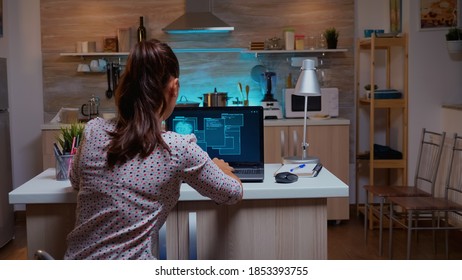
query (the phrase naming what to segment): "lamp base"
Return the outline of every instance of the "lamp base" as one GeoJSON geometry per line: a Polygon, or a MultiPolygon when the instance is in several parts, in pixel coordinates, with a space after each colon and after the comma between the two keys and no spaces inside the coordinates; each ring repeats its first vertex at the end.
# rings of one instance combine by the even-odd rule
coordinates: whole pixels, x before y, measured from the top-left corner
{"type": "Polygon", "coordinates": [[[283,158],[283,164],[315,164],[320,163],[320,159],[316,157],[313,157],[309,156],[305,158],[303,158],[300,156],[294,156],[292,157],[287,157],[283,158]]]}

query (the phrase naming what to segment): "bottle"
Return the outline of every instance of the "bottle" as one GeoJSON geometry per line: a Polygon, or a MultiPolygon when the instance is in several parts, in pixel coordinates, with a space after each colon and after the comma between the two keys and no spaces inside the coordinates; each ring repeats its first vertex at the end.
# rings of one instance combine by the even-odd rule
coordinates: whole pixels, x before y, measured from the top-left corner
{"type": "Polygon", "coordinates": [[[146,28],[144,27],[143,16],[141,16],[139,26],[137,30],[137,41],[140,42],[146,40],[146,28]]]}
{"type": "Polygon", "coordinates": [[[294,50],[294,45],[295,41],[294,30],[293,28],[287,28],[285,29],[284,30],[284,36],[285,50],[294,50]]]}

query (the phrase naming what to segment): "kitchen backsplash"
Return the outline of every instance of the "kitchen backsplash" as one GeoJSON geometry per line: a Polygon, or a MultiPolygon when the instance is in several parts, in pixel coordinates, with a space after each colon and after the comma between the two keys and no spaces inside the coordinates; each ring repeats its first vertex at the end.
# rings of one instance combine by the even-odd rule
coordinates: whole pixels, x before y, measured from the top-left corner
{"type": "MultiPolygon", "coordinates": [[[[79,107],[94,95],[99,97],[101,101],[100,111],[114,111],[114,99],[106,98],[107,81],[105,72],[77,73],[77,66],[82,63],[89,64],[94,57],[75,57],[63,56],[59,54],[76,52],[77,41],[96,41],[96,52],[102,51],[104,38],[116,36],[118,28],[131,28],[131,46],[134,42],[140,15],[144,17],[148,39],[155,38],[168,42],[175,49],[231,48],[248,48],[250,41],[263,41],[268,38],[281,37],[284,28],[289,26],[294,28],[296,34],[302,34],[306,36],[319,36],[322,31],[330,27],[336,27],[340,32],[338,48],[347,48],[347,52],[329,53],[322,57],[323,86],[339,87],[340,116],[352,120],[354,115],[354,0],[295,0],[291,1],[269,0],[264,1],[250,0],[213,0],[213,13],[236,29],[229,34],[205,34],[169,35],[160,30],[185,12],[184,0],[155,1],[137,0],[113,0],[109,1],[93,0],[80,1],[66,0],[41,0],[41,19],[44,89],[44,102],[45,122],[49,121],[61,107],[79,107]]],[[[228,53],[177,53],[181,67],[180,79],[181,85],[180,95],[185,95],[190,101],[198,101],[202,94],[212,92],[216,87],[219,92],[227,92],[231,98],[230,103],[240,97],[237,82],[250,86],[250,105],[258,105],[262,97],[259,83],[252,79],[251,71],[254,66],[261,65],[272,71],[276,72],[278,84],[275,97],[282,102],[282,89],[286,83],[289,73],[296,79],[299,69],[290,65],[290,57],[295,56],[313,56],[313,54],[262,54],[258,55],[236,52],[228,53]]],[[[110,61],[120,62],[114,57],[106,57],[110,61]]]]}

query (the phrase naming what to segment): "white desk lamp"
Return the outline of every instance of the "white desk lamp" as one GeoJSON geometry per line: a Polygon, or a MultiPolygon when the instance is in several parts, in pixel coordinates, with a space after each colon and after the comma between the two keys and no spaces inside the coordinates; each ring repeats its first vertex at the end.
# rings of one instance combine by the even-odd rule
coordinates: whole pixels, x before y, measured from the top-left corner
{"type": "Polygon", "coordinates": [[[298,164],[315,163],[319,163],[319,158],[313,157],[309,157],[307,154],[308,143],[306,141],[307,118],[308,104],[308,96],[320,96],[321,92],[317,78],[317,75],[315,69],[315,62],[310,59],[304,60],[301,68],[301,72],[294,90],[294,95],[305,96],[304,113],[304,128],[303,135],[302,152],[302,156],[297,156],[287,157],[283,159],[283,164],[298,164]]]}

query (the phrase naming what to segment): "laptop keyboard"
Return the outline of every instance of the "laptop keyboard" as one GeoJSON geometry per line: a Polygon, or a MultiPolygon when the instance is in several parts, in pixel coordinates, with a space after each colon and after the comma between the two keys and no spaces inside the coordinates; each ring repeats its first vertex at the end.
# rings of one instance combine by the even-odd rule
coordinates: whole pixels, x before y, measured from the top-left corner
{"type": "Polygon", "coordinates": [[[235,169],[234,172],[236,174],[257,174],[261,172],[262,171],[258,169],[254,169],[254,168],[252,169],[235,169]]]}

